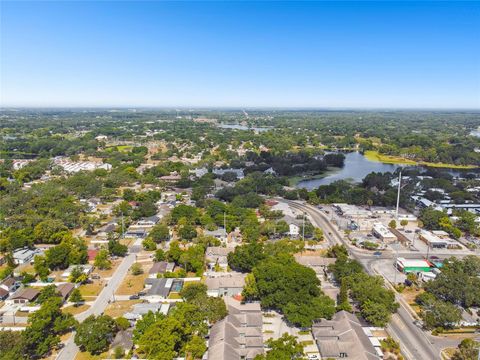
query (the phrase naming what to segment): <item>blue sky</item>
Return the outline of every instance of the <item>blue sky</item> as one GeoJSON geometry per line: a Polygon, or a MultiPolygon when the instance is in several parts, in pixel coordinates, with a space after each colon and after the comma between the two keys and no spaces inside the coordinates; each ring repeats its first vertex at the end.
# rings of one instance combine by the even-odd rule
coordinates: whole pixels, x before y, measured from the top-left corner
{"type": "Polygon", "coordinates": [[[480,108],[480,2],[250,2],[92,2],[27,2],[1,1],[0,102],[2,106],[138,106],[195,107],[217,106],[246,107],[308,107],[331,108],[341,107],[424,108],[480,108]]]}

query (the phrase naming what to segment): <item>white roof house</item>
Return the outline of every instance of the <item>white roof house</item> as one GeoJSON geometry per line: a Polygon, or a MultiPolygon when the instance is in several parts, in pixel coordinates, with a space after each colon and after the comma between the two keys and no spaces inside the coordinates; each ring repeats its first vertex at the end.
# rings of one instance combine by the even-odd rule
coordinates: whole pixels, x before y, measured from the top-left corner
{"type": "Polygon", "coordinates": [[[13,252],[13,260],[15,264],[19,265],[29,263],[32,261],[35,255],[39,254],[39,250],[38,249],[20,248],[22,249],[18,249],[13,252]]]}
{"type": "Polygon", "coordinates": [[[89,264],[83,264],[79,265],[70,265],[61,275],[62,278],[69,278],[73,269],[79,267],[82,271],[84,274],[88,275],[92,272],[93,268],[93,266],[89,264]]]}

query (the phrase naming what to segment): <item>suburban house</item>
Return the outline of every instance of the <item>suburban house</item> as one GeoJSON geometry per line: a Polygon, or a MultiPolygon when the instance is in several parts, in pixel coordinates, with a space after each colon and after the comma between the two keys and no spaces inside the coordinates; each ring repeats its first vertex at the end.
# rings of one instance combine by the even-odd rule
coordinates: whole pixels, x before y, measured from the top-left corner
{"type": "Polygon", "coordinates": [[[19,286],[19,283],[11,276],[10,276],[6,278],[1,282],[0,283],[0,288],[8,292],[6,293],[11,293],[15,291],[19,286]]]}
{"type": "Polygon", "coordinates": [[[170,303],[139,303],[133,305],[132,311],[124,314],[124,317],[129,320],[137,321],[144,315],[151,311],[151,312],[155,313],[159,312],[165,315],[167,315],[170,308],[170,303]]]}
{"type": "Polygon", "coordinates": [[[213,237],[222,241],[225,241],[226,237],[226,233],[224,229],[223,228],[219,228],[217,229],[212,231],[208,230],[204,230],[203,235],[213,237]]]}
{"type": "Polygon", "coordinates": [[[341,359],[346,358],[352,360],[373,360],[382,359],[383,355],[379,347],[375,347],[364,329],[358,319],[355,315],[344,311],[340,311],[330,320],[321,319],[312,326],[312,333],[317,345],[322,359],[341,359]]]}
{"type": "Polygon", "coordinates": [[[6,303],[15,304],[23,304],[31,302],[35,300],[38,296],[40,292],[39,290],[32,288],[23,288],[19,290],[14,294],[7,300],[6,299],[6,303]]]}
{"type": "Polygon", "coordinates": [[[297,220],[290,216],[286,216],[282,219],[288,224],[289,227],[288,236],[292,238],[296,238],[299,237],[300,233],[300,228],[299,224],[297,220]]]}
{"type": "Polygon", "coordinates": [[[223,277],[211,278],[207,278],[205,282],[208,288],[207,293],[209,296],[220,297],[229,297],[237,295],[241,293],[245,284],[245,274],[236,274],[232,275],[223,277]]]}
{"type": "Polygon", "coordinates": [[[183,285],[183,279],[165,278],[155,279],[157,278],[147,278],[145,281],[145,286],[148,290],[146,296],[144,297],[148,302],[153,303],[160,302],[168,298],[170,292],[178,292],[182,289],[183,285]]]}
{"type": "Polygon", "coordinates": [[[60,294],[64,302],[66,301],[75,287],[75,285],[71,283],[64,283],[57,286],[57,290],[60,294]]]}
{"type": "Polygon", "coordinates": [[[217,264],[220,268],[225,269],[228,267],[228,262],[227,258],[228,254],[234,250],[233,248],[223,247],[207,247],[205,257],[209,269],[214,269],[217,264]]]}
{"type": "Polygon", "coordinates": [[[152,227],[157,224],[160,220],[160,217],[155,215],[147,218],[142,219],[136,222],[135,226],[138,227],[152,227]]]}
{"type": "Polygon", "coordinates": [[[155,262],[149,271],[149,273],[148,277],[151,278],[157,278],[159,274],[163,274],[167,272],[173,272],[175,267],[175,264],[171,262],[162,261],[160,262],[155,262]]]}
{"type": "Polygon", "coordinates": [[[302,255],[296,254],[295,257],[296,261],[300,264],[309,267],[313,269],[317,275],[325,275],[328,269],[328,266],[335,263],[336,259],[334,258],[329,258],[317,256],[307,255],[302,255]]]}
{"type": "Polygon", "coordinates": [[[124,235],[124,237],[129,238],[145,239],[148,234],[147,231],[143,228],[134,228],[131,226],[124,235]]]}
{"type": "Polygon", "coordinates": [[[250,360],[254,359],[256,355],[263,354],[264,350],[262,328],[263,322],[260,304],[256,303],[252,303],[242,304],[238,301],[232,298],[225,298],[229,314],[222,320],[214,324],[210,330],[208,346],[208,360],[250,360]]]}
{"type": "Polygon", "coordinates": [[[126,329],[128,330],[124,330],[118,331],[110,346],[112,350],[109,352],[113,353],[115,351],[114,349],[118,348],[122,348],[126,354],[127,353],[133,348],[133,330],[131,329],[126,329]]]}
{"type": "Polygon", "coordinates": [[[39,254],[39,253],[38,249],[22,248],[20,249],[16,249],[13,253],[13,260],[15,264],[19,265],[26,264],[30,263],[33,259],[35,255],[39,254]]]}
{"type": "Polygon", "coordinates": [[[68,279],[70,276],[73,269],[79,267],[82,271],[82,272],[88,276],[92,271],[93,270],[93,266],[89,264],[83,264],[79,265],[70,265],[61,275],[62,278],[64,279],[68,279]]]}

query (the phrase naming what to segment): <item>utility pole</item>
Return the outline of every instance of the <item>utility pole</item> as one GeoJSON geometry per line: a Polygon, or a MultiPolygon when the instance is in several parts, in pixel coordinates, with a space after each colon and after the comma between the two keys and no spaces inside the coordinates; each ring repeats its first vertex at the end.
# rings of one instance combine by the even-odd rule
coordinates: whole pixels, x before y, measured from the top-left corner
{"type": "Polygon", "coordinates": [[[397,274],[398,270],[397,266],[398,256],[398,252],[396,248],[395,251],[395,259],[394,266],[395,270],[394,275],[394,287],[397,283],[397,274]]]}
{"type": "Polygon", "coordinates": [[[122,211],[122,219],[121,217],[122,225],[122,233],[121,237],[123,240],[124,236],[124,216],[122,211]]]}
{"type": "Polygon", "coordinates": [[[226,232],[226,212],[224,212],[224,238],[225,244],[227,239],[226,232]]]}
{"type": "Polygon", "coordinates": [[[304,211],[303,215],[303,219],[302,234],[302,240],[305,241],[305,214],[306,214],[304,211]]]}
{"type": "Polygon", "coordinates": [[[395,217],[397,221],[398,220],[399,204],[400,198],[401,184],[402,174],[400,169],[399,176],[399,180],[397,196],[396,211],[395,217]]]}

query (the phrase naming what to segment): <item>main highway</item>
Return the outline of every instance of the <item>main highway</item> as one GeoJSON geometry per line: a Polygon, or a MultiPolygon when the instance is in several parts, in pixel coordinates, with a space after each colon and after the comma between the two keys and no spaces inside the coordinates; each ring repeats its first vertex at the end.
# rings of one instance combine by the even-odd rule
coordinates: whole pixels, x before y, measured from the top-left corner
{"type": "MultiPolygon", "coordinates": [[[[393,315],[391,320],[387,327],[387,331],[395,340],[399,341],[402,352],[408,360],[433,360],[441,358],[440,353],[443,348],[457,345],[459,341],[441,338],[432,336],[414,324],[415,319],[412,314],[409,306],[401,296],[395,292],[396,296],[396,300],[400,305],[396,314],[393,315]]],[[[286,200],[278,198],[278,201],[286,203],[293,208],[308,214],[316,226],[320,227],[324,232],[324,236],[330,244],[342,244],[346,246],[352,258],[357,259],[364,267],[368,274],[377,275],[372,265],[377,259],[373,254],[352,247],[344,241],[343,237],[335,227],[331,223],[326,215],[313,206],[295,201],[286,200]]],[[[383,253],[380,258],[393,258],[393,254],[383,253]]]]}

